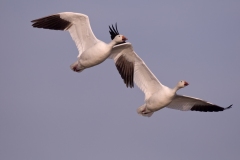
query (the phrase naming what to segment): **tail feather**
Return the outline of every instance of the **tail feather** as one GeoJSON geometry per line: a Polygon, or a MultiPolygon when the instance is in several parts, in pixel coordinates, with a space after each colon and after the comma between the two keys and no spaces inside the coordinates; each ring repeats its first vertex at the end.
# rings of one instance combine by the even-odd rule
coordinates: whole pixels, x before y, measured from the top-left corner
{"type": "Polygon", "coordinates": [[[154,112],[144,112],[146,109],[145,104],[141,106],[137,109],[137,113],[143,116],[147,117],[151,117],[154,112]]]}
{"type": "Polygon", "coordinates": [[[74,61],[74,63],[70,65],[71,70],[73,70],[75,72],[81,72],[85,69],[83,67],[82,69],[78,62],[77,60],[75,63],[74,61]]]}

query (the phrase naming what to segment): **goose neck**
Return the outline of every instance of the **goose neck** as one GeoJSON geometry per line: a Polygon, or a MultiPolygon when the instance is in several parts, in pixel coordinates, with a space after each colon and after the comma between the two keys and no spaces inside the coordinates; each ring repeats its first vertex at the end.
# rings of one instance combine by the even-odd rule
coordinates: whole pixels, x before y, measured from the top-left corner
{"type": "Polygon", "coordinates": [[[174,93],[176,93],[180,88],[178,85],[173,88],[174,93]]]}
{"type": "Polygon", "coordinates": [[[112,47],[117,44],[116,43],[114,40],[113,40],[108,44],[112,47]]]}

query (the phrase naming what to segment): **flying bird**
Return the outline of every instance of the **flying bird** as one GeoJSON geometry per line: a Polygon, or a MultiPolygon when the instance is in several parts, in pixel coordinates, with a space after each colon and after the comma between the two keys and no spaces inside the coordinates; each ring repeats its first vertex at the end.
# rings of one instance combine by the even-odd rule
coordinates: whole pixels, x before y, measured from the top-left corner
{"type": "Polygon", "coordinates": [[[70,66],[71,69],[76,72],[80,72],[87,68],[89,68],[99,64],[106,60],[109,56],[114,45],[124,43],[127,39],[125,36],[121,35],[116,31],[118,34],[113,37],[111,43],[106,43],[96,38],[91,28],[89,19],[87,15],[79,13],[67,12],[63,12],[30,21],[33,23],[32,26],[38,28],[57,30],[69,31],[71,36],[77,47],[79,53],[77,57],[77,61],[70,66]]]}
{"type": "Polygon", "coordinates": [[[175,94],[178,90],[185,87],[189,85],[189,83],[183,80],[179,81],[174,88],[170,88],[160,83],[160,82],[147,66],[143,60],[135,53],[131,44],[132,43],[126,42],[128,43],[121,44],[114,46],[109,58],[113,59],[118,70],[127,87],[129,86],[132,87],[134,86],[133,82],[145,93],[145,103],[137,109],[137,113],[143,116],[150,117],[155,112],[165,107],[185,111],[189,110],[193,111],[208,112],[214,112],[223,111],[232,107],[232,105],[225,108],[219,106],[203,100],[202,99],[181,95],[175,94]]]}

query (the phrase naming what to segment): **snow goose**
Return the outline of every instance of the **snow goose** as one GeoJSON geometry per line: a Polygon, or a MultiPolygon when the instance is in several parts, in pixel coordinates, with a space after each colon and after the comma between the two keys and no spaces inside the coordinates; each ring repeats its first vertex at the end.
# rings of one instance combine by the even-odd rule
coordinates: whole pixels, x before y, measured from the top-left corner
{"type": "Polygon", "coordinates": [[[89,20],[88,16],[80,13],[66,12],[59,13],[41,18],[30,21],[33,23],[32,26],[38,28],[69,31],[71,36],[75,43],[77,47],[79,52],[78,56],[78,60],[69,67],[76,72],[80,72],[87,68],[97,65],[101,63],[108,58],[111,52],[113,46],[119,43],[124,43],[127,39],[125,36],[118,34],[114,37],[110,43],[106,43],[97,39],[92,31],[89,20]]]}
{"type": "Polygon", "coordinates": [[[183,88],[188,85],[189,85],[187,81],[182,80],[178,82],[176,86],[172,89],[160,83],[158,79],[155,76],[150,70],[144,62],[134,51],[131,43],[123,43],[125,44],[120,44],[113,47],[112,53],[109,58],[113,59],[118,70],[127,87],[133,87],[133,80],[137,86],[144,92],[145,96],[145,103],[136,110],[141,115],[148,117],[152,116],[153,113],[165,107],[185,111],[189,110],[193,111],[208,112],[216,112],[225,110],[231,108],[232,104],[228,107],[224,108],[206,101],[197,98],[181,95],[175,94],[179,89],[183,88]]]}

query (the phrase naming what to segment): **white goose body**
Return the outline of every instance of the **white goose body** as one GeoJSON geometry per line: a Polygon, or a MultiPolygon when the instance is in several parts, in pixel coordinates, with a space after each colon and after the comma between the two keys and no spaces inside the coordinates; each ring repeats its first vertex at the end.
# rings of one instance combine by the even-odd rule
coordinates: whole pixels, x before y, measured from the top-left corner
{"type": "Polygon", "coordinates": [[[145,116],[151,116],[153,113],[154,112],[159,110],[169,105],[176,98],[177,94],[176,95],[177,90],[184,87],[188,85],[188,83],[184,81],[180,81],[175,88],[172,89],[168,87],[163,85],[160,82],[159,87],[162,89],[160,89],[156,92],[151,94],[149,98],[145,99],[145,104],[138,108],[137,112],[145,116]]]}
{"type": "Polygon", "coordinates": [[[136,110],[141,115],[148,117],[150,117],[154,112],[159,110],[165,107],[185,111],[190,110],[194,111],[207,112],[216,112],[225,110],[231,108],[232,104],[228,107],[224,108],[206,101],[197,98],[181,95],[175,94],[179,89],[184,87],[189,84],[185,81],[179,81],[177,85],[172,89],[160,83],[158,79],[155,76],[150,70],[141,58],[135,53],[131,44],[129,43],[125,43],[113,47],[112,53],[109,58],[113,59],[118,70],[127,87],[134,87],[133,81],[145,94],[145,103],[136,110]]]}
{"type": "Polygon", "coordinates": [[[75,43],[77,47],[79,52],[78,56],[78,60],[70,66],[73,71],[80,72],[86,68],[92,67],[101,63],[109,57],[113,46],[119,43],[125,42],[126,38],[122,35],[115,36],[113,40],[108,44],[96,38],[91,28],[90,23],[88,16],[80,13],[67,12],[59,13],[45,17],[33,20],[32,26],[38,28],[50,29],[57,30],[64,30],[69,31],[71,36],[75,43]]]}
{"type": "Polygon", "coordinates": [[[78,59],[78,62],[83,69],[86,68],[88,68],[97,65],[101,63],[107,59],[111,53],[111,51],[112,47],[116,44],[113,43],[107,44],[101,41],[100,41],[92,47],[83,52],[78,59]]]}
{"type": "Polygon", "coordinates": [[[154,112],[159,110],[163,108],[169,104],[170,104],[173,99],[174,99],[175,95],[174,91],[169,88],[165,86],[163,86],[163,89],[156,92],[151,95],[145,102],[144,106],[146,110],[145,112],[154,112]]]}

